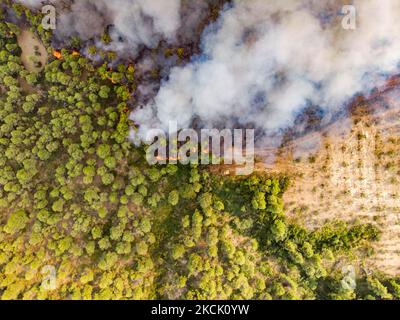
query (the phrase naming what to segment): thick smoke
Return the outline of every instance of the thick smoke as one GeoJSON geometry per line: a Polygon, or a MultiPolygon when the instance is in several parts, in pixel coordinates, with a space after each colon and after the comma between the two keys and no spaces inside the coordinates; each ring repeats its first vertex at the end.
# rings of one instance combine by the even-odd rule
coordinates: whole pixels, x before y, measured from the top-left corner
{"type": "MultiPolygon", "coordinates": [[[[152,70],[158,63],[164,80],[159,90],[159,83],[153,79],[138,84],[138,102],[142,104],[130,116],[139,126],[139,131],[132,132],[132,136],[142,137],[150,127],[167,129],[169,121],[176,120],[181,128],[194,126],[213,127],[253,127],[268,135],[275,134],[292,125],[305,108],[321,108],[324,114],[323,121],[328,122],[331,116],[342,109],[355,94],[367,94],[371,90],[382,85],[387,77],[397,72],[400,59],[400,6],[399,0],[356,0],[352,2],[357,11],[357,30],[343,30],[341,10],[345,1],[337,0],[249,0],[245,1],[233,0],[225,6],[218,21],[208,26],[202,35],[202,54],[194,56],[189,64],[170,69],[170,65],[177,65],[176,58],[165,59],[161,51],[158,59],[146,55],[138,64],[138,70],[147,69],[152,70]]],[[[206,19],[210,4],[223,1],[213,0],[188,1],[184,0],[55,0],[49,1],[23,0],[26,5],[38,7],[44,3],[53,3],[57,6],[58,17],[56,35],[61,39],[76,35],[83,40],[91,39],[102,34],[106,26],[110,26],[111,44],[106,48],[117,51],[121,55],[134,57],[141,46],[153,49],[162,39],[174,44],[189,43],[201,29],[202,20],[206,19]]]]}
{"type": "Polygon", "coordinates": [[[112,41],[108,48],[122,53],[122,51],[129,51],[132,57],[140,45],[151,47],[156,46],[160,39],[164,39],[170,41],[174,40],[176,32],[180,25],[180,12],[181,0],[114,0],[110,1],[104,0],[79,0],[73,1],[53,0],[49,1],[33,0],[20,0],[19,2],[23,3],[30,7],[39,7],[46,3],[51,3],[55,5],[58,13],[57,28],[55,32],[57,36],[61,39],[72,36],[77,36],[84,41],[101,35],[109,24],[113,26],[110,29],[112,41]]]}
{"type": "Polygon", "coordinates": [[[131,114],[131,119],[140,125],[138,133],[132,132],[133,137],[143,136],[147,129],[156,127],[167,130],[169,121],[176,120],[181,128],[190,127],[194,121],[208,127],[222,126],[229,127],[239,125],[256,127],[269,135],[292,125],[299,113],[307,107],[318,106],[323,109],[327,117],[342,108],[355,94],[366,93],[382,84],[387,76],[397,72],[400,55],[400,2],[396,0],[358,0],[353,3],[357,11],[357,30],[345,30],[342,26],[342,1],[289,0],[279,1],[254,0],[244,1],[235,0],[231,6],[225,8],[219,20],[205,31],[202,42],[202,53],[185,66],[173,68],[169,76],[152,102],[139,108],[131,114]]]}
{"type": "MultiPolygon", "coordinates": [[[[27,6],[33,8],[31,7],[35,8],[43,4],[45,2],[41,0],[20,0],[16,2],[19,2],[27,6]]],[[[52,0],[51,2],[53,2],[52,0]]]]}

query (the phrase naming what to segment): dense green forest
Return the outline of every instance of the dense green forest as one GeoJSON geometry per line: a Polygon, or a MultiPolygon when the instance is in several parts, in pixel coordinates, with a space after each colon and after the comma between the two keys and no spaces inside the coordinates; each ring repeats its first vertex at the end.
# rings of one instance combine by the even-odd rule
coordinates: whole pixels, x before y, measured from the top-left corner
{"type": "MultiPolygon", "coordinates": [[[[379,273],[370,274],[362,270],[362,258],[373,254],[370,243],[379,238],[379,231],[371,225],[346,225],[335,220],[318,230],[309,231],[285,219],[282,197],[291,180],[287,177],[256,175],[243,178],[213,175],[206,166],[149,166],[146,161],[144,147],[136,147],[128,139],[130,124],[128,118],[130,96],[135,88],[135,66],[120,64],[112,70],[107,67],[113,53],[103,54],[104,63],[93,63],[84,57],[63,48],[61,60],[52,56],[40,73],[26,71],[21,61],[17,37],[21,27],[29,24],[47,47],[50,54],[53,50],[50,45],[51,33],[40,28],[41,17],[20,6],[13,6],[21,24],[8,22],[4,14],[0,14],[0,286],[1,299],[334,299],[400,299],[400,283],[379,273]],[[49,267],[56,271],[56,283],[52,288],[43,280],[49,267]],[[356,279],[348,279],[342,268],[354,264],[356,271],[356,279]]],[[[78,41],[72,41],[77,50],[78,41]]]]}

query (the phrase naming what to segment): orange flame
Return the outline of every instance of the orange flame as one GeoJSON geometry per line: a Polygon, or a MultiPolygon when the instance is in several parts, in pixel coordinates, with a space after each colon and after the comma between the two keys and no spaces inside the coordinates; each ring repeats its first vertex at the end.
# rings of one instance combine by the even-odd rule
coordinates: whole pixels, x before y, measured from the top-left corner
{"type": "Polygon", "coordinates": [[[107,76],[105,77],[114,84],[118,83],[111,78],[112,77],[107,76]]]}
{"type": "Polygon", "coordinates": [[[155,160],[162,161],[179,161],[182,159],[179,157],[166,157],[166,158],[159,156],[154,157],[157,159],[155,160]]]}
{"type": "Polygon", "coordinates": [[[54,50],[53,52],[53,56],[58,59],[59,59],[59,60],[63,58],[62,53],[60,51],[54,50]]]}

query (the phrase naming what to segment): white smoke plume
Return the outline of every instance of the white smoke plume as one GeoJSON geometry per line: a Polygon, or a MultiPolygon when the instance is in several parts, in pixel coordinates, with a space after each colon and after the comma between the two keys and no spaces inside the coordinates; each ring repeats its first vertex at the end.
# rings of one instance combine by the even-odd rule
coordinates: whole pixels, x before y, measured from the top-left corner
{"type": "MultiPolygon", "coordinates": [[[[42,0],[18,0],[20,1],[16,1],[23,4],[27,6],[28,7],[32,8],[36,8],[42,5],[43,5],[44,1],[42,0]]],[[[49,1],[52,2],[54,1],[49,1]]]]}
{"type": "Polygon", "coordinates": [[[172,42],[175,38],[175,34],[180,25],[180,12],[181,0],[114,0],[110,1],[104,0],[77,0],[73,1],[57,0],[44,1],[40,0],[18,0],[29,7],[40,8],[43,4],[50,3],[56,6],[58,14],[57,29],[54,31],[59,38],[63,38],[73,36],[77,36],[84,41],[92,38],[101,35],[107,25],[112,25],[111,32],[112,42],[108,48],[120,52],[123,50],[130,51],[133,56],[140,45],[149,47],[155,47],[161,38],[172,42]]]}
{"type": "Polygon", "coordinates": [[[212,127],[223,125],[228,128],[234,125],[253,126],[270,134],[292,125],[297,115],[307,106],[314,105],[323,108],[328,115],[340,110],[355,94],[366,93],[383,84],[387,76],[397,72],[400,59],[400,0],[358,0],[352,1],[357,11],[357,30],[346,30],[342,28],[342,1],[290,0],[250,0],[246,1],[234,0],[232,5],[225,8],[219,20],[205,31],[202,41],[202,54],[193,58],[192,62],[182,67],[173,68],[154,99],[149,103],[135,110],[130,116],[139,126],[139,132],[132,131],[132,137],[144,136],[149,127],[167,129],[169,121],[177,120],[180,128],[190,127],[194,121],[200,121],[203,126],[212,127]]]}

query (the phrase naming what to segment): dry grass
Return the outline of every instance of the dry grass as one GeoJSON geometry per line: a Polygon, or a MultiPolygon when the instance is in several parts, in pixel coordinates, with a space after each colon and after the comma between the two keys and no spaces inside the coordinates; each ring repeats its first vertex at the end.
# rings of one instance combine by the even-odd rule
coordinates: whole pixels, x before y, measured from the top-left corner
{"type": "MultiPolygon", "coordinates": [[[[372,258],[368,261],[369,265],[392,275],[400,275],[400,121],[400,107],[394,106],[389,110],[380,112],[374,116],[368,116],[355,120],[349,128],[341,130],[342,134],[338,134],[337,127],[331,127],[325,135],[320,137],[320,148],[313,154],[293,157],[298,151],[298,145],[294,143],[284,151],[272,166],[258,165],[258,170],[267,171],[274,171],[284,174],[290,174],[293,178],[293,184],[285,194],[286,212],[290,218],[310,229],[314,229],[329,221],[337,219],[352,223],[358,222],[375,224],[382,230],[381,240],[374,245],[375,253],[372,258]]],[[[311,134],[309,139],[315,139],[311,134]]]]}

